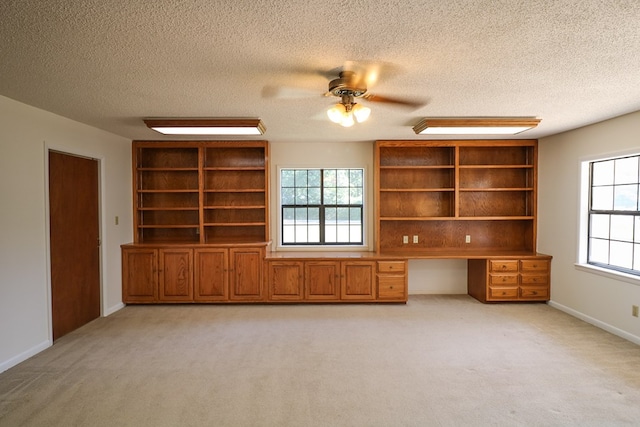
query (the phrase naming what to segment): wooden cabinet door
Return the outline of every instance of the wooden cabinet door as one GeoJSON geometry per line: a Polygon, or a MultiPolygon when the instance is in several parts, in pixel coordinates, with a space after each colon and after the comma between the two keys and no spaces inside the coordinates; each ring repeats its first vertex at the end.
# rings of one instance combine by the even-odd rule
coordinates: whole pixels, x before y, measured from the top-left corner
{"type": "Polygon", "coordinates": [[[307,261],[305,264],[305,298],[308,300],[336,300],[340,299],[340,263],[337,261],[307,261]]]}
{"type": "Polygon", "coordinates": [[[375,291],[375,267],[376,263],[371,261],[343,261],[341,264],[341,298],[347,300],[372,300],[376,298],[375,291]]]}
{"type": "Polygon", "coordinates": [[[124,303],[157,302],[158,296],[158,249],[122,249],[122,287],[123,293],[122,297],[124,303]]]}
{"type": "Polygon", "coordinates": [[[263,252],[261,248],[232,248],[230,251],[230,275],[229,279],[230,299],[237,301],[258,301],[264,299],[262,270],[263,272],[263,252]]]}
{"type": "Polygon", "coordinates": [[[303,297],[304,263],[300,261],[272,261],[267,263],[267,283],[269,299],[275,301],[302,300],[303,297]]]}
{"type": "Polygon", "coordinates": [[[193,301],[193,279],[192,277],[193,253],[192,249],[181,249],[160,249],[159,299],[164,302],[193,301]]]}
{"type": "Polygon", "coordinates": [[[228,282],[229,271],[228,266],[228,249],[219,248],[213,249],[196,249],[194,255],[194,301],[226,301],[229,299],[228,282]]]}

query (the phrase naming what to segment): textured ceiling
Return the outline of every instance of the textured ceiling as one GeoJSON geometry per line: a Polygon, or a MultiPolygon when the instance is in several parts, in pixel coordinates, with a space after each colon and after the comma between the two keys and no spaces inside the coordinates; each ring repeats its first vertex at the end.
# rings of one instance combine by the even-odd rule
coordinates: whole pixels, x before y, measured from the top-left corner
{"type": "Polygon", "coordinates": [[[528,138],[540,138],[640,109],[640,3],[636,0],[347,0],[164,0],[146,1],[112,0],[3,0],[0,4],[0,94],[25,103],[131,139],[164,139],[143,125],[144,117],[261,117],[267,128],[264,138],[273,141],[323,142],[328,141],[366,141],[378,139],[429,139],[414,134],[411,127],[425,116],[535,116],[543,120],[537,129],[519,135],[528,138]],[[392,63],[394,72],[384,75],[370,91],[382,95],[427,99],[427,106],[414,110],[369,103],[373,111],[368,122],[346,129],[328,121],[324,112],[335,100],[321,96],[327,89],[328,73],[350,60],[392,63]],[[264,96],[268,86],[291,86],[293,97],[264,96]]]}

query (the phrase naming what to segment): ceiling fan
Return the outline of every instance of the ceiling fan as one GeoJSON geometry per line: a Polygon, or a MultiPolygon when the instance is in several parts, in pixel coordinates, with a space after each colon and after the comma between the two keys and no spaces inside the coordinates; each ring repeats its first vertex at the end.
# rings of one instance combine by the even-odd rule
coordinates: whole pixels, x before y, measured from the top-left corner
{"type": "MultiPolygon", "coordinates": [[[[357,98],[371,102],[384,103],[392,105],[414,109],[421,107],[426,104],[425,100],[383,96],[369,92],[369,88],[375,84],[383,71],[390,72],[398,69],[385,63],[348,61],[341,69],[333,71],[334,75],[338,72],[338,78],[331,79],[328,85],[328,89],[323,96],[334,96],[341,99],[326,112],[330,120],[345,127],[353,126],[356,122],[360,123],[368,119],[371,109],[356,102],[357,98]]],[[[270,94],[274,96],[278,91],[271,90],[270,94]]],[[[321,73],[326,76],[326,73],[321,73]]]]}

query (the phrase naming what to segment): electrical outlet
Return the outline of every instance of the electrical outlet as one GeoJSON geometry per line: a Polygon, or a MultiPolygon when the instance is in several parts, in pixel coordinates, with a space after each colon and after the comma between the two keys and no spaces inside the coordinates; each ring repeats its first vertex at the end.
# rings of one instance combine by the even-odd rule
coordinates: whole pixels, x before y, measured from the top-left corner
{"type": "Polygon", "coordinates": [[[419,238],[418,235],[414,235],[413,238],[413,243],[416,244],[419,242],[419,238]]]}
{"type": "Polygon", "coordinates": [[[632,316],[637,317],[639,317],[639,306],[635,305],[632,305],[632,316]]]}
{"type": "Polygon", "coordinates": [[[470,235],[466,235],[465,238],[465,243],[471,243],[471,237],[470,235]]]}
{"type": "Polygon", "coordinates": [[[409,236],[403,236],[403,244],[408,244],[409,242],[409,236]]]}

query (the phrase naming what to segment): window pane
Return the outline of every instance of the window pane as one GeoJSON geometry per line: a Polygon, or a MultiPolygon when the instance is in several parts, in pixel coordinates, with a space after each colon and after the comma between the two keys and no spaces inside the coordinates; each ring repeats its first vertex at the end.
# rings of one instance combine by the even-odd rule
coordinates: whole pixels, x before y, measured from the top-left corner
{"type": "Polygon", "coordinates": [[[307,185],[307,170],[296,170],[295,173],[295,186],[298,187],[306,187],[307,185]]]}
{"type": "Polygon", "coordinates": [[[309,170],[308,173],[308,187],[320,187],[321,185],[321,171],[317,169],[313,170],[309,170]]]}
{"type": "Polygon", "coordinates": [[[319,224],[320,218],[320,214],[319,216],[320,209],[318,208],[308,208],[308,219],[309,223],[315,224],[319,224]]]}
{"type": "Polygon", "coordinates": [[[362,240],[362,227],[359,225],[353,225],[353,222],[350,228],[350,242],[357,243],[361,242],[362,240]]]}
{"type": "Polygon", "coordinates": [[[338,208],[337,211],[337,222],[340,223],[348,223],[349,219],[349,208],[338,208]]]}
{"type": "Polygon", "coordinates": [[[604,187],[592,187],[592,210],[612,210],[613,206],[613,186],[608,186],[604,187]]]}
{"type": "Polygon", "coordinates": [[[296,240],[295,238],[296,243],[306,243],[308,242],[307,237],[307,226],[305,225],[296,225],[295,228],[296,240]]]}
{"type": "Polygon", "coordinates": [[[634,259],[633,264],[634,262],[633,269],[636,270],[640,270],[640,244],[634,244],[634,259]]]}
{"type": "Polygon", "coordinates": [[[325,211],[325,222],[330,223],[335,223],[337,220],[337,213],[336,208],[326,208],[325,211]]]}
{"type": "Polygon", "coordinates": [[[326,188],[325,186],[324,193],[324,204],[330,205],[334,205],[337,204],[337,200],[336,189],[334,188],[326,188]]]}
{"type": "Polygon", "coordinates": [[[599,214],[592,214],[591,217],[591,228],[590,232],[592,237],[608,239],[609,237],[609,215],[599,214]]]}
{"type": "Polygon", "coordinates": [[[608,256],[609,252],[609,241],[600,239],[589,239],[589,250],[590,254],[588,259],[593,262],[600,263],[608,264],[609,258],[608,256]]]}
{"type": "Polygon", "coordinates": [[[319,188],[309,188],[308,191],[308,204],[313,205],[317,205],[321,204],[321,189],[319,188]]]}
{"type": "Polygon", "coordinates": [[[624,211],[633,210],[637,210],[638,198],[638,185],[621,185],[614,187],[614,210],[626,210],[624,211]]]}
{"type": "Polygon", "coordinates": [[[336,187],[336,170],[325,170],[324,173],[324,177],[323,179],[325,188],[326,187],[336,187]]]}
{"type": "Polygon", "coordinates": [[[281,170],[281,187],[294,187],[294,171],[292,170],[281,170]]]}
{"type": "Polygon", "coordinates": [[[286,223],[293,223],[295,219],[295,209],[293,208],[284,208],[283,211],[283,221],[286,223]]]}
{"type": "Polygon", "coordinates": [[[308,242],[313,243],[320,243],[320,226],[318,225],[310,225],[308,228],[308,242]]]}
{"type": "Polygon", "coordinates": [[[349,187],[349,171],[344,169],[341,169],[337,171],[337,186],[340,187],[349,187]]]}
{"type": "Polygon", "coordinates": [[[635,242],[640,243],[640,216],[634,216],[634,240],[635,242]]]}
{"type": "Polygon", "coordinates": [[[340,242],[347,242],[347,244],[350,240],[349,239],[350,236],[349,231],[349,226],[347,225],[340,225],[340,223],[337,227],[337,241],[340,242]]]}
{"type": "Polygon", "coordinates": [[[611,232],[610,239],[614,240],[631,241],[633,240],[633,216],[627,215],[611,215],[611,232]]]}
{"type": "Polygon", "coordinates": [[[351,188],[350,191],[350,199],[349,203],[352,204],[362,204],[363,202],[362,192],[362,188],[351,188]]]}
{"type": "Polygon", "coordinates": [[[295,204],[295,189],[293,188],[282,188],[281,191],[282,204],[285,205],[290,205],[295,204]]]}
{"type": "Polygon", "coordinates": [[[614,160],[610,160],[608,161],[594,162],[592,169],[592,184],[596,186],[605,185],[612,185],[614,182],[614,160]]]}
{"type": "Polygon", "coordinates": [[[307,219],[307,208],[296,208],[295,211],[295,216],[296,224],[305,223],[306,225],[307,219]]]}
{"type": "Polygon", "coordinates": [[[353,187],[363,187],[363,170],[359,169],[353,169],[351,170],[350,171],[350,186],[353,187]]]}
{"type": "Polygon", "coordinates": [[[295,226],[291,225],[284,225],[283,228],[283,243],[295,243],[295,226]]]}
{"type": "Polygon", "coordinates": [[[633,256],[633,244],[623,242],[611,241],[610,246],[610,259],[609,264],[612,265],[625,268],[630,269],[632,268],[633,256]]]}
{"type": "Polygon", "coordinates": [[[328,243],[336,243],[337,241],[337,228],[335,224],[328,224],[328,222],[325,226],[325,242],[328,243]]]}
{"type": "Polygon", "coordinates": [[[349,204],[349,195],[350,191],[349,188],[338,188],[337,191],[337,204],[344,205],[349,204]]]}
{"type": "Polygon", "coordinates": [[[629,158],[615,159],[615,184],[621,184],[638,183],[638,157],[627,157],[629,158]]]}
{"type": "Polygon", "coordinates": [[[352,224],[357,223],[355,224],[360,224],[362,220],[362,209],[360,208],[350,208],[350,221],[352,224]]]}
{"type": "Polygon", "coordinates": [[[304,205],[308,204],[307,201],[307,191],[306,187],[304,188],[296,188],[295,195],[295,204],[298,205],[304,205]]]}

